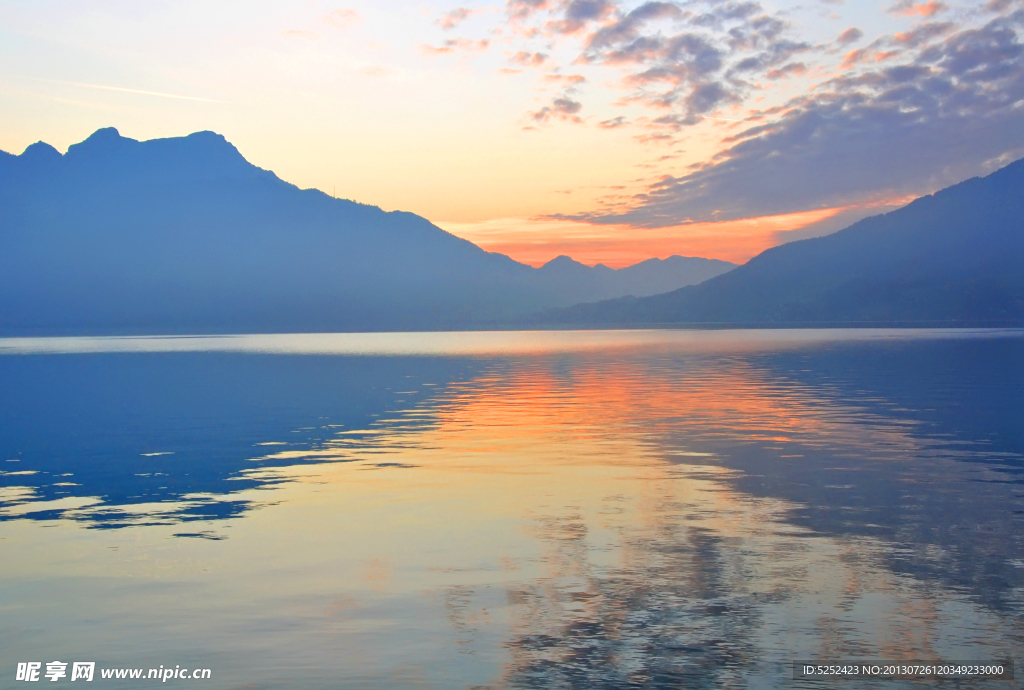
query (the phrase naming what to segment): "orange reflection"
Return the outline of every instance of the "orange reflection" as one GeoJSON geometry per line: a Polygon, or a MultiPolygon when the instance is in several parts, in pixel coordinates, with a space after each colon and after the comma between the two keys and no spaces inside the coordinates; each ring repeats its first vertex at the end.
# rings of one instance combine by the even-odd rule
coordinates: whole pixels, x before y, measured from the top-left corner
{"type": "Polygon", "coordinates": [[[491,687],[521,687],[541,676],[547,685],[594,685],[610,677],[633,683],[630,669],[655,669],[687,648],[712,661],[721,648],[721,663],[753,668],[766,658],[932,658],[932,640],[958,636],[964,613],[945,604],[953,600],[977,622],[970,632],[997,646],[1006,625],[942,586],[922,588],[885,567],[888,546],[884,541],[819,537],[786,521],[799,506],[784,500],[746,495],[726,481],[738,474],[722,465],[714,449],[730,438],[756,447],[766,463],[783,463],[800,451],[821,448],[833,456],[893,461],[927,451],[904,424],[876,424],[865,434],[866,410],[828,398],[827,389],[813,388],[757,367],[740,352],[652,350],[641,359],[612,352],[528,355],[502,360],[474,379],[454,384],[439,397],[369,428],[339,435],[311,453],[340,463],[265,470],[318,486],[315,494],[304,494],[300,485],[282,506],[294,510],[308,500],[319,514],[343,508],[362,519],[345,546],[358,552],[359,563],[395,562],[390,592],[431,590],[442,603],[458,653],[485,653],[485,640],[497,637],[507,657],[491,687]],[[398,574],[414,572],[421,542],[435,551],[445,543],[444,561],[402,581],[398,574]]]}

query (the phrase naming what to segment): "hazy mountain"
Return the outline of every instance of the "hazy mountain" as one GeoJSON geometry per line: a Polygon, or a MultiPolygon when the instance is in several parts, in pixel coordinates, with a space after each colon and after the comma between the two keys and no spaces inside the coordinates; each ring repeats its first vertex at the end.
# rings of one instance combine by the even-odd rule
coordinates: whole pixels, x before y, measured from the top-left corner
{"type": "Polygon", "coordinates": [[[18,157],[0,151],[0,329],[6,332],[94,332],[283,331],[457,327],[498,323],[536,310],[629,293],[654,295],[667,283],[691,284],[731,266],[720,262],[674,259],[617,271],[557,260],[537,270],[448,234],[419,216],[332,198],[316,190],[302,190],[251,164],[220,135],[205,131],[185,137],[140,142],[120,136],[115,129],[102,129],[63,155],[45,143],[34,144],[18,157]]]}
{"type": "Polygon", "coordinates": [[[1020,160],[986,177],[974,178],[917,200],[896,211],[863,220],[833,235],[790,243],[767,250],[735,270],[697,285],[642,299],[623,298],[544,313],[538,320],[550,323],[614,324],[633,323],[720,323],[747,324],[855,322],[909,322],[943,324],[1024,323],[1024,160],[1020,160]]]}
{"type": "Polygon", "coordinates": [[[575,261],[567,256],[559,256],[538,269],[540,282],[556,294],[579,296],[584,299],[592,300],[627,295],[641,297],[662,293],[688,285],[694,285],[734,269],[736,265],[725,261],[692,257],[672,256],[666,259],[653,258],[622,269],[612,269],[602,264],[590,267],[575,261]]]}

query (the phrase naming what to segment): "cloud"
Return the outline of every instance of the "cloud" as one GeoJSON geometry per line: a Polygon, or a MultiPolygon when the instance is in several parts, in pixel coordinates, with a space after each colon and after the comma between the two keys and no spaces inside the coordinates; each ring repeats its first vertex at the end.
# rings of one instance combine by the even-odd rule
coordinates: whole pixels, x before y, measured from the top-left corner
{"type": "Polygon", "coordinates": [[[440,19],[436,22],[445,30],[449,30],[456,27],[475,12],[467,8],[459,7],[448,12],[440,19]]]}
{"type": "Polygon", "coordinates": [[[801,62],[793,62],[776,69],[768,71],[765,75],[769,80],[777,80],[792,76],[800,76],[806,73],[807,69],[805,64],[801,62]]]}
{"type": "Polygon", "coordinates": [[[179,100],[215,103],[224,103],[225,101],[214,99],[155,91],[123,87],[57,80],[39,79],[39,81],[91,89],[165,98],[179,100]]]}
{"type": "Polygon", "coordinates": [[[985,6],[986,11],[1002,13],[1011,8],[1015,4],[1019,4],[1021,0],[989,0],[985,6]]]}
{"type": "Polygon", "coordinates": [[[570,0],[563,3],[561,17],[548,23],[546,28],[558,34],[573,34],[585,28],[589,23],[602,20],[609,16],[616,10],[616,6],[607,0],[570,0]]]}
{"type": "Polygon", "coordinates": [[[507,14],[514,20],[524,20],[534,13],[540,11],[548,9],[551,5],[550,0],[508,0],[506,7],[507,14]]]}
{"type": "Polygon", "coordinates": [[[838,36],[837,41],[840,45],[848,45],[856,42],[863,37],[863,33],[859,28],[851,27],[844,31],[838,36]]]}
{"type": "Polygon", "coordinates": [[[532,119],[538,123],[545,123],[555,119],[579,123],[583,121],[578,115],[582,108],[582,104],[574,100],[566,93],[554,99],[550,106],[546,106],[535,112],[531,113],[532,119]]]}
{"type": "Polygon", "coordinates": [[[511,63],[526,66],[540,66],[547,60],[548,56],[545,54],[537,52],[519,51],[509,59],[511,63]]]}
{"type": "Polygon", "coordinates": [[[629,124],[624,116],[617,116],[617,117],[600,122],[599,127],[606,129],[615,129],[629,124]]]}
{"type": "Polygon", "coordinates": [[[571,87],[586,82],[586,78],[582,75],[578,74],[567,75],[555,74],[548,74],[544,76],[545,82],[565,84],[571,87]]]}
{"type": "Polygon", "coordinates": [[[664,2],[647,2],[633,10],[617,21],[599,29],[588,38],[588,51],[596,51],[609,46],[625,43],[636,39],[645,25],[652,20],[663,19],[679,19],[686,16],[685,12],[674,3],[664,2]]]}
{"type": "Polygon", "coordinates": [[[878,63],[893,59],[901,55],[901,51],[897,50],[880,50],[879,46],[887,42],[884,41],[875,41],[868,47],[851,51],[844,56],[844,59],[840,66],[841,69],[848,70],[864,63],[878,63]]]}
{"type": "Polygon", "coordinates": [[[949,8],[948,6],[938,0],[929,0],[923,3],[915,3],[914,0],[901,0],[887,10],[888,12],[905,16],[919,16],[930,17],[949,8]]]}
{"type": "Polygon", "coordinates": [[[938,42],[881,62],[866,62],[786,104],[776,115],[727,139],[728,147],[709,164],[683,176],[662,178],[620,212],[581,214],[571,218],[600,223],[626,223],[650,227],[787,213],[799,209],[835,207],[928,192],[976,174],[987,172],[1024,154],[1024,45],[1021,41],[1023,10],[973,28],[961,28],[938,42]]]}
{"type": "Polygon", "coordinates": [[[955,25],[950,22],[929,22],[918,26],[908,32],[898,33],[894,35],[894,42],[906,47],[915,48],[932,40],[947,34],[955,29],[955,25]]]}
{"type": "Polygon", "coordinates": [[[336,9],[325,16],[323,21],[329,25],[340,28],[348,28],[360,22],[362,17],[356,10],[347,8],[343,9],[336,9]]]}
{"type": "Polygon", "coordinates": [[[802,73],[807,67],[793,56],[813,49],[809,43],[788,39],[789,23],[782,18],[765,13],[759,2],[749,1],[714,2],[698,0],[684,6],[668,2],[646,2],[597,28],[587,37],[581,61],[594,65],[616,67],[626,72],[620,83],[631,92],[624,101],[672,111],[670,116],[658,118],[654,121],[672,130],[700,123],[702,117],[725,105],[741,101],[758,78],[778,79],[802,73]]]}
{"type": "Polygon", "coordinates": [[[483,52],[487,50],[490,42],[488,39],[472,40],[468,39],[448,39],[440,46],[434,46],[427,44],[420,45],[420,53],[429,57],[448,55],[461,51],[466,52],[483,52]]]}
{"type": "MultiPolygon", "coordinates": [[[[508,0],[505,9],[514,34],[532,39],[543,37],[548,45],[541,53],[527,48],[516,52],[510,62],[517,67],[551,66],[555,47],[572,35],[572,43],[582,39],[582,52],[573,63],[614,70],[619,73],[618,85],[627,92],[617,103],[668,111],[665,116],[652,119],[653,127],[667,130],[671,135],[659,138],[654,131],[643,134],[646,140],[672,139],[678,129],[698,124],[719,109],[742,101],[747,95],[763,87],[763,80],[778,80],[806,73],[808,64],[798,56],[816,49],[812,44],[790,37],[791,25],[784,16],[766,11],[757,0],[690,0],[683,2],[648,0],[632,6],[610,0],[508,0]]],[[[563,77],[545,76],[545,81],[558,81],[563,77]]]]}

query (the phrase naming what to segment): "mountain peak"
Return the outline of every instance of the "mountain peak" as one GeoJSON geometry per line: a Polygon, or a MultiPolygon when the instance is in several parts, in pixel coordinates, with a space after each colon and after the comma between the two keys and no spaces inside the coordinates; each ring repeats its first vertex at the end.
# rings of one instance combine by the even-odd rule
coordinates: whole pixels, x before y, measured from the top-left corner
{"type": "Polygon", "coordinates": [[[566,255],[560,255],[544,264],[540,269],[554,268],[581,267],[585,266],[566,255]]]}
{"type": "Polygon", "coordinates": [[[103,159],[112,157],[122,152],[133,144],[139,144],[136,140],[122,137],[116,128],[110,127],[97,130],[82,142],[70,146],[66,155],[69,160],[92,159],[103,159]]]}
{"type": "Polygon", "coordinates": [[[144,175],[165,178],[199,177],[203,178],[232,177],[263,173],[268,174],[246,161],[242,155],[223,135],[210,131],[202,131],[183,136],[139,141],[122,136],[116,128],[108,127],[96,131],[83,142],[70,146],[64,159],[74,168],[83,167],[90,168],[94,174],[99,171],[111,174],[120,174],[130,170],[133,176],[144,175]]]}
{"type": "Polygon", "coordinates": [[[42,164],[59,161],[62,157],[59,151],[52,146],[44,142],[40,141],[27,147],[19,157],[23,161],[42,164]]]}
{"type": "Polygon", "coordinates": [[[97,130],[85,140],[82,143],[93,141],[111,141],[123,138],[115,127],[106,127],[97,130]]]}

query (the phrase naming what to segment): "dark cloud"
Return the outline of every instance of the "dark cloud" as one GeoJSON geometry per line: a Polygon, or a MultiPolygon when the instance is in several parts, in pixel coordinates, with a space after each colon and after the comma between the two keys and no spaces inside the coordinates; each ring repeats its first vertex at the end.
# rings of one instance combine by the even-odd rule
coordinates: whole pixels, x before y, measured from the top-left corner
{"type": "Polygon", "coordinates": [[[1020,0],[990,0],[985,4],[985,9],[991,12],[995,12],[1002,13],[1012,8],[1016,4],[1021,4],[1020,0]]]}
{"type": "Polygon", "coordinates": [[[863,37],[863,33],[859,28],[851,27],[844,31],[838,36],[837,41],[840,45],[848,45],[858,41],[863,37]]]}
{"type": "Polygon", "coordinates": [[[768,71],[765,75],[769,80],[777,80],[792,76],[799,76],[805,74],[807,70],[806,65],[801,62],[789,63],[777,69],[768,71]]]}
{"type": "Polygon", "coordinates": [[[630,210],[613,215],[581,215],[574,218],[593,222],[626,223],[655,227],[697,221],[762,216],[924,193],[990,170],[1024,154],[1024,46],[1021,42],[1024,11],[1018,11],[979,27],[962,29],[933,44],[910,50],[889,62],[863,64],[786,105],[779,119],[750,127],[727,140],[729,146],[708,165],[682,177],[665,177],[637,199],[630,210]]]}
{"type": "Polygon", "coordinates": [[[578,32],[592,22],[601,20],[609,16],[617,9],[615,4],[606,0],[570,0],[562,4],[561,18],[548,22],[547,27],[550,31],[560,34],[569,34],[578,32]]]}
{"type": "Polygon", "coordinates": [[[653,20],[668,18],[679,19],[688,15],[674,3],[664,2],[648,2],[636,8],[612,24],[597,30],[589,37],[587,50],[596,56],[601,49],[611,46],[628,43],[638,38],[640,32],[646,23],[653,20]]]}
{"type": "Polygon", "coordinates": [[[743,20],[762,11],[758,2],[728,2],[713,7],[709,10],[695,16],[691,23],[697,26],[710,27],[720,27],[725,23],[731,20],[743,20]]]}
{"type": "Polygon", "coordinates": [[[629,70],[622,83],[632,91],[626,100],[672,110],[671,115],[654,121],[673,130],[700,122],[704,115],[726,104],[739,102],[751,87],[751,81],[761,77],[776,79],[800,73],[806,67],[793,57],[812,48],[810,44],[787,39],[788,23],[779,17],[766,14],[759,3],[752,1],[727,1],[700,0],[684,5],[668,2],[646,2],[597,29],[588,37],[581,60],[591,64],[618,66],[629,70]]]}
{"type": "Polygon", "coordinates": [[[538,123],[544,123],[554,119],[564,120],[578,123],[582,121],[578,114],[582,108],[582,104],[574,100],[566,93],[554,99],[550,106],[545,106],[539,110],[531,114],[532,119],[538,123]]]}

